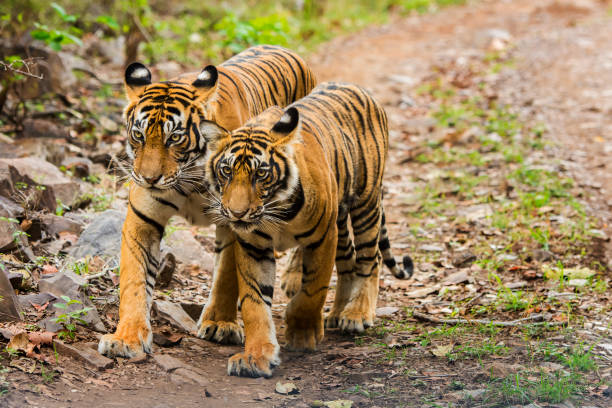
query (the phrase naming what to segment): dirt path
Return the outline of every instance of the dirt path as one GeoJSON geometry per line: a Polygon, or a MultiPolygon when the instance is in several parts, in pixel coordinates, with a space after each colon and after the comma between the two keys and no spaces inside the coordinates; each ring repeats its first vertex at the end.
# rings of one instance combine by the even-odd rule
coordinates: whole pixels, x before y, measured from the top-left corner
{"type": "MultiPolygon", "coordinates": [[[[601,3],[587,3],[592,6],[543,6],[543,2],[521,1],[483,1],[474,6],[449,8],[430,15],[410,17],[330,43],[311,59],[321,81],[336,80],[355,82],[370,88],[385,105],[389,114],[392,141],[387,176],[386,210],[395,254],[422,249],[416,279],[399,283],[386,276],[382,283],[379,306],[422,307],[431,314],[450,306],[439,298],[425,300],[409,294],[433,285],[456,271],[427,253],[438,253],[423,247],[418,237],[443,237],[449,230],[412,233],[413,191],[434,182],[428,177],[436,167],[413,159],[423,143],[439,136],[429,118],[435,104],[417,91],[445,70],[471,65],[473,61],[486,59],[489,46],[512,55],[501,69],[483,77],[495,101],[516,107],[521,121],[547,124],[547,138],[554,142],[540,154],[558,159],[555,164],[573,176],[582,192],[581,198],[602,223],[596,228],[606,228],[611,218],[612,178],[608,157],[612,152],[612,52],[609,46],[612,35],[612,20],[601,3]]],[[[151,358],[137,365],[120,359],[114,367],[100,373],[86,369],[61,356],[62,375],[48,382],[26,373],[32,364],[22,359],[26,367],[7,380],[15,386],[0,402],[6,406],[71,407],[142,407],[251,406],[306,407],[316,400],[328,401],[344,399],[353,401],[355,406],[510,406],[500,402],[477,402],[479,394],[468,398],[461,394],[461,389],[477,391],[487,388],[489,364],[527,364],[529,347],[521,342],[521,330],[509,332],[491,347],[507,347],[511,351],[502,357],[491,355],[452,360],[434,357],[429,341],[444,347],[431,337],[403,336],[415,326],[414,320],[403,332],[390,332],[398,347],[380,348],[377,343],[390,343],[385,331],[357,340],[331,331],[316,354],[282,352],[283,363],[272,379],[250,379],[225,376],[226,359],[240,348],[214,345],[191,337],[184,338],[179,346],[154,349],[155,354],[168,354],[186,363],[205,380],[206,386],[194,385],[174,372],[166,372],[151,358]],[[274,391],[277,382],[296,384],[300,391],[298,395],[283,396],[274,391]]],[[[605,327],[595,334],[609,344],[609,307],[584,309],[584,322],[593,322],[589,327],[605,327]]],[[[603,407],[612,405],[612,399],[605,385],[590,384],[584,405],[603,407]]],[[[281,316],[286,301],[277,287],[274,311],[282,338],[281,316]]],[[[610,381],[610,358],[603,353],[598,374],[603,384],[610,381]]],[[[602,263],[606,282],[606,242],[593,257],[602,263]]],[[[487,285],[486,277],[460,282],[462,291],[469,285],[487,285]]],[[[404,310],[390,312],[401,325],[410,317],[404,310]]],[[[467,92],[478,87],[477,82],[457,87],[467,92]]],[[[563,333],[552,333],[560,342],[570,344],[563,333]]],[[[469,339],[453,339],[454,345],[469,344],[469,339]]],[[[610,302],[608,289],[598,299],[610,302]]],[[[448,219],[432,218],[431,222],[444,224],[448,219]]],[[[462,224],[451,222],[453,231],[462,224]]]]}

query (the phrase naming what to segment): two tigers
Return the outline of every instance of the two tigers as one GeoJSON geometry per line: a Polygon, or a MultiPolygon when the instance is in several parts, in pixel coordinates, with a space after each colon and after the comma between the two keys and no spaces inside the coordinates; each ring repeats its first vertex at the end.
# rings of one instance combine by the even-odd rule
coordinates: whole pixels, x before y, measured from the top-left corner
{"type": "Polygon", "coordinates": [[[288,348],[298,350],[314,350],[323,337],[322,310],[334,264],[339,275],[334,305],[324,325],[358,333],[373,323],[378,287],[378,273],[383,261],[399,279],[412,274],[412,261],[405,256],[403,269],[396,265],[388,242],[382,208],[382,178],[388,146],[387,118],[383,109],[366,91],[354,85],[330,83],[314,88],[315,76],[296,54],[280,47],[260,46],[244,51],[218,67],[208,66],[199,74],[184,75],[172,81],[152,84],[150,71],[141,64],[132,64],[126,71],[128,149],[133,165],[128,211],[122,234],[119,323],[116,332],[102,337],[98,352],[111,356],[130,356],[151,351],[150,308],[159,260],[159,245],[167,219],[177,214],[198,225],[216,224],[215,268],[210,296],[198,322],[198,337],[220,342],[245,343],[245,351],[229,358],[228,374],[268,378],[279,361],[279,348],[270,311],[275,277],[274,250],[293,249],[291,267],[283,277],[284,288],[292,297],[286,311],[288,348]],[[244,321],[244,331],[237,321],[238,304],[244,321]]]}

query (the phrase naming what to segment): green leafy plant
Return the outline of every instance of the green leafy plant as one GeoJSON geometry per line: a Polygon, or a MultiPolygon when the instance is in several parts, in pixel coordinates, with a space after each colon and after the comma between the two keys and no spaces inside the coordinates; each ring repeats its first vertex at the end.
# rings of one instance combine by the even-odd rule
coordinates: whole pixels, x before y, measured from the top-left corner
{"type": "Polygon", "coordinates": [[[57,29],[48,27],[47,25],[36,22],[34,24],[36,28],[30,32],[31,36],[35,39],[43,41],[52,49],[59,52],[64,44],[74,43],[82,47],[82,43],[79,37],[82,33],[81,30],[74,26],[77,21],[77,17],[74,15],[68,14],[63,7],[55,3],[51,3],[51,6],[64,23],[68,24],[67,29],[57,29]]]}
{"type": "Polygon", "coordinates": [[[262,44],[287,45],[290,26],[286,17],[279,14],[273,14],[244,21],[239,19],[235,14],[231,13],[221,19],[214,27],[225,38],[221,43],[235,54],[252,45],[262,44]]]}
{"type": "Polygon", "coordinates": [[[69,310],[69,306],[76,304],[81,304],[82,302],[64,295],[60,297],[66,303],[56,303],[54,307],[67,311],[59,315],[54,320],[55,322],[64,325],[65,330],[58,333],[58,337],[74,339],[76,335],[76,323],[86,324],[86,322],[81,317],[84,316],[93,308],[89,307],[73,310],[69,310]]]}

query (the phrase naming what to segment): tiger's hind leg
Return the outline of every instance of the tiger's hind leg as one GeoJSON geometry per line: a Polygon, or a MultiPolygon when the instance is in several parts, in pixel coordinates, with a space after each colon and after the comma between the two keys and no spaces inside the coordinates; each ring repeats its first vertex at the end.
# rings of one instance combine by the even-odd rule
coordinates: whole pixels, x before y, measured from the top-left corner
{"type": "Polygon", "coordinates": [[[355,249],[348,226],[348,210],[341,209],[338,216],[337,226],[338,230],[338,241],[335,261],[337,276],[337,282],[333,306],[331,310],[325,319],[325,328],[334,328],[338,327],[340,316],[346,305],[349,302],[354,278],[355,258],[356,260],[355,249]]]}
{"type": "Polygon", "coordinates": [[[287,307],[286,314],[287,328],[285,334],[288,350],[314,351],[323,338],[324,334],[323,309],[333,269],[337,243],[337,227],[333,215],[331,223],[321,239],[305,247],[304,252],[303,272],[301,289],[291,300],[287,307]]]}
{"type": "Polygon", "coordinates": [[[289,299],[295,296],[300,291],[302,283],[303,255],[303,249],[300,247],[289,250],[289,261],[286,269],[281,273],[281,287],[289,299]]]}
{"type": "Polygon", "coordinates": [[[236,271],[235,256],[236,236],[228,227],[217,226],[215,245],[215,268],[213,276],[213,284],[208,301],[201,314],[197,324],[197,336],[204,339],[220,343],[239,344],[244,343],[244,331],[237,321],[238,285],[236,271]]]}
{"type": "Polygon", "coordinates": [[[340,314],[338,326],[344,331],[361,333],[367,328],[373,325],[378,293],[378,281],[382,260],[379,244],[381,219],[381,196],[377,195],[351,209],[350,213],[355,243],[356,259],[350,290],[350,299],[340,314]]]}

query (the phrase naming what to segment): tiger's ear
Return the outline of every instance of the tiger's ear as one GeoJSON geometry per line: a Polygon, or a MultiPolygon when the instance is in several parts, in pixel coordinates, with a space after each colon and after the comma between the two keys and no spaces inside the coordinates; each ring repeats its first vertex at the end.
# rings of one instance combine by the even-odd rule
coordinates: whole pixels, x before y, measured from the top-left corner
{"type": "Polygon", "coordinates": [[[217,68],[213,65],[207,65],[201,72],[196,79],[192,84],[196,89],[196,99],[200,101],[207,99],[216,91],[218,76],[218,72],[217,68]]]}
{"type": "Polygon", "coordinates": [[[136,102],[142,95],[147,85],[151,85],[151,73],[147,67],[140,63],[134,62],[127,67],[125,73],[125,87],[127,99],[131,102],[136,102]]]}
{"type": "Polygon", "coordinates": [[[278,146],[285,145],[294,139],[299,132],[298,126],[299,124],[299,111],[294,107],[289,107],[284,113],[277,123],[273,126],[272,131],[275,137],[274,146],[278,146]]]}
{"type": "Polygon", "coordinates": [[[209,121],[203,120],[200,124],[199,128],[201,136],[206,143],[210,150],[215,151],[220,141],[230,136],[230,132],[213,122],[209,121]]]}

